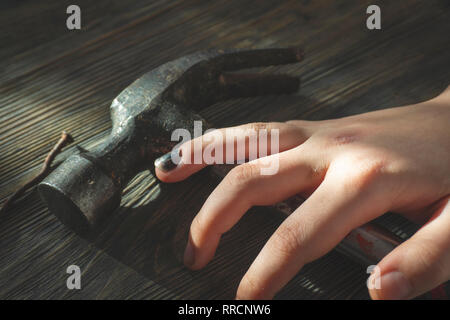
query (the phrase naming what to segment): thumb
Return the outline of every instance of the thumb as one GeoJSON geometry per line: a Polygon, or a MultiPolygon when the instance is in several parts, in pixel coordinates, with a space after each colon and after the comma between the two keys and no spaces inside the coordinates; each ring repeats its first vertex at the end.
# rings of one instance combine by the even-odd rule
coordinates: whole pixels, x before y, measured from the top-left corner
{"type": "MultiPolygon", "coordinates": [[[[440,202],[438,209],[427,223],[409,239],[403,243],[386,256],[378,265],[377,272],[372,274],[371,278],[373,277],[380,276],[377,288],[370,288],[369,292],[372,299],[411,299],[431,290],[450,279],[450,197],[447,197],[440,202]]],[[[368,281],[373,281],[377,279],[371,279],[368,281]]]]}

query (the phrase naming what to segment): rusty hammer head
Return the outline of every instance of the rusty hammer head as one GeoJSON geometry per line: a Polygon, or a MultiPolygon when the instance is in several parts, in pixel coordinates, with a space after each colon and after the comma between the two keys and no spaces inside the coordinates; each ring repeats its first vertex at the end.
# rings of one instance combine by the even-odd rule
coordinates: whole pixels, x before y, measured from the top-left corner
{"type": "Polygon", "coordinates": [[[215,102],[233,98],[272,94],[286,94],[296,92],[300,83],[298,78],[285,75],[245,74],[227,73],[231,71],[247,68],[294,63],[303,59],[300,49],[286,48],[282,49],[241,50],[213,50],[192,54],[167,63],[145,74],[120,93],[111,104],[112,131],[108,138],[94,149],[90,151],[71,156],[53,171],[38,187],[41,196],[52,212],[64,223],[78,232],[84,233],[94,227],[101,218],[119,206],[123,188],[138,173],[152,166],[154,159],[165,153],[169,152],[176,142],[171,142],[171,133],[178,128],[184,128],[192,131],[194,119],[204,121],[194,112],[215,102]]]}

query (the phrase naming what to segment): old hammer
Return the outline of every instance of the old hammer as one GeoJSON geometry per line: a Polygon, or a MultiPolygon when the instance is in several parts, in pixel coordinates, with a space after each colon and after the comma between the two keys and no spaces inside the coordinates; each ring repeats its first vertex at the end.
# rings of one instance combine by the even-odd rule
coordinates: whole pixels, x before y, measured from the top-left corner
{"type": "Polygon", "coordinates": [[[279,49],[247,50],[211,50],[192,54],[164,64],[145,74],[120,93],[113,101],[110,108],[111,112],[112,129],[108,138],[93,150],[70,156],[49,175],[38,187],[41,196],[51,211],[64,223],[80,233],[88,232],[106,215],[119,206],[123,189],[132,178],[142,171],[151,167],[155,159],[171,150],[175,143],[171,141],[171,134],[175,129],[182,128],[193,131],[194,120],[203,121],[205,128],[209,125],[195,112],[218,101],[234,98],[272,94],[286,94],[298,91],[299,79],[288,75],[246,74],[228,73],[239,69],[293,63],[302,60],[301,50],[293,48],[279,49]]]}

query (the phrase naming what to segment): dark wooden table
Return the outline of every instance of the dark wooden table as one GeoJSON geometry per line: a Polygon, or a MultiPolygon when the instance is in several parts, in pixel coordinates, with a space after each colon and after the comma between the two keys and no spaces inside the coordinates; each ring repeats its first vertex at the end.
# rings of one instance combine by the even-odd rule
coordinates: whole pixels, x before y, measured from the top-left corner
{"type": "MultiPolygon", "coordinates": [[[[366,27],[366,7],[374,2],[357,0],[335,1],[168,1],[164,0],[102,1],[77,0],[82,12],[82,29],[69,31],[66,27],[66,8],[73,1],[49,0],[2,0],[0,10],[0,202],[4,201],[21,184],[39,171],[43,159],[64,129],[69,131],[81,146],[89,148],[107,134],[110,127],[109,104],[120,91],[142,74],[164,62],[195,51],[209,48],[302,46],[307,58],[300,64],[262,70],[301,75],[302,87],[298,95],[235,100],[217,104],[203,111],[202,115],[218,127],[256,121],[299,119],[326,119],[412,103],[433,97],[450,84],[450,2],[446,0],[375,1],[381,7],[382,29],[370,31],[366,27]]],[[[240,279],[265,242],[283,218],[269,208],[253,208],[236,227],[224,236],[216,257],[203,271],[190,272],[180,263],[190,221],[216,183],[203,171],[184,182],[163,187],[148,173],[140,174],[125,191],[121,206],[95,236],[82,238],[61,224],[46,208],[34,190],[29,191],[0,218],[0,298],[17,299],[35,298],[126,299],[207,298],[233,298],[240,279]],[[80,266],[82,273],[82,290],[68,290],[66,268],[72,264],[80,266]]],[[[368,298],[365,285],[366,269],[334,251],[305,268],[277,297],[290,299],[307,298],[368,298]]],[[[390,215],[383,218],[393,231],[405,236],[411,231],[400,218],[390,215]]]]}

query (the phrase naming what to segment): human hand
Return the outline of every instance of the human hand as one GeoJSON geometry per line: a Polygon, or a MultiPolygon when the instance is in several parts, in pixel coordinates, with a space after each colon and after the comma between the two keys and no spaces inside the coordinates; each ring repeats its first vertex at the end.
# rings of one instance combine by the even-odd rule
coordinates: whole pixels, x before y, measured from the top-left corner
{"type": "MultiPolygon", "coordinates": [[[[351,230],[389,211],[399,213],[416,222],[424,225],[419,231],[385,257],[378,265],[381,276],[381,289],[370,289],[372,299],[408,299],[419,295],[448,280],[450,274],[450,87],[435,99],[409,106],[387,109],[339,119],[316,121],[295,120],[284,123],[254,123],[233,128],[233,132],[244,136],[249,128],[257,131],[279,129],[279,151],[269,144],[268,156],[241,164],[232,169],[212,193],[192,222],[184,259],[187,266],[193,270],[203,268],[213,257],[222,234],[229,230],[254,205],[271,205],[298,193],[308,196],[307,200],[285,220],[267,242],[241,281],[237,293],[238,299],[270,299],[306,264],[324,255],[340,242],[351,230]],[[279,165],[275,175],[261,175],[261,168],[274,161],[279,165]]],[[[167,156],[155,162],[157,177],[164,182],[180,181],[208,165],[207,163],[189,164],[195,151],[194,144],[223,149],[223,159],[228,155],[223,141],[214,138],[216,134],[225,134],[225,129],[220,129],[181,145],[181,163],[170,170],[162,170],[171,159],[167,156]]],[[[246,156],[252,141],[244,137],[246,156]]]]}

